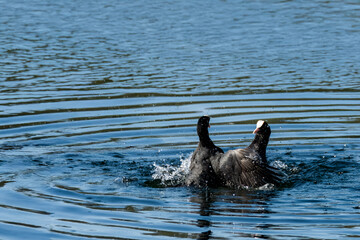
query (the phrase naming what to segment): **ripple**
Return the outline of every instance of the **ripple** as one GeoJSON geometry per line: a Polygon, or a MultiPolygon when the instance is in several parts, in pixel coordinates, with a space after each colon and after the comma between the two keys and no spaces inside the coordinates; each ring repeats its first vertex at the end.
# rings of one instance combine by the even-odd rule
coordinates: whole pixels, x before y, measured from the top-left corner
{"type": "MultiPolygon", "coordinates": [[[[228,141],[230,135],[241,135],[236,139],[243,139],[246,131],[250,132],[249,124],[259,119],[267,119],[275,128],[275,135],[277,130],[284,134],[282,140],[289,139],[300,140],[307,145],[307,141],[337,136],[337,131],[341,134],[338,138],[345,137],[358,138],[359,134],[354,124],[358,122],[359,117],[357,99],[355,95],[349,93],[347,97],[335,95],[330,99],[328,94],[326,98],[318,97],[304,98],[302,93],[297,96],[292,93],[287,96],[283,93],[281,99],[276,99],[277,94],[269,94],[257,95],[258,99],[244,95],[222,95],[179,97],[131,97],[107,99],[71,100],[69,104],[79,108],[70,108],[66,101],[30,104],[18,103],[11,108],[11,112],[4,112],[0,120],[2,129],[1,134],[2,138],[8,141],[18,141],[24,139],[36,142],[46,141],[63,142],[65,137],[73,145],[79,144],[83,145],[125,140],[140,142],[139,146],[151,147],[151,145],[166,147],[170,141],[172,146],[184,144],[183,138],[192,136],[194,123],[197,117],[206,114],[210,114],[217,129],[215,135],[220,142],[234,143],[228,141]],[[295,134],[291,127],[302,123],[304,130],[297,129],[295,134]],[[329,122],[325,132],[315,124],[323,124],[329,122]],[[176,140],[172,135],[179,131],[183,134],[176,140]],[[318,130],[314,133],[307,131],[305,127],[318,130]],[[92,139],[86,143],[81,139],[92,139]],[[26,112],[22,111],[26,105],[26,112]],[[159,141],[164,142],[161,146],[159,141]],[[233,129],[238,129],[235,133],[233,129]]],[[[192,142],[196,142],[196,137],[192,137],[192,142]]]]}
{"type": "Polygon", "coordinates": [[[359,170],[360,120],[358,32],[359,5],[356,1],[296,3],[292,1],[264,2],[223,1],[203,2],[174,1],[148,4],[141,1],[123,1],[121,5],[113,1],[89,1],[87,5],[63,1],[47,2],[35,0],[30,3],[7,1],[0,17],[0,30],[7,33],[0,38],[1,69],[0,96],[0,239],[23,239],[29,236],[35,239],[167,239],[171,238],[212,239],[254,238],[283,239],[339,239],[359,237],[359,170]],[[247,146],[253,137],[252,132],[258,119],[268,120],[272,130],[267,159],[287,176],[281,187],[254,190],[210,189],[206,191],[182,187],[181,183],[188,169],[189,157],[197,145],[196,122],[204,114],[212,116],[210,133],[215,143],[226,150],[247,146]]]}

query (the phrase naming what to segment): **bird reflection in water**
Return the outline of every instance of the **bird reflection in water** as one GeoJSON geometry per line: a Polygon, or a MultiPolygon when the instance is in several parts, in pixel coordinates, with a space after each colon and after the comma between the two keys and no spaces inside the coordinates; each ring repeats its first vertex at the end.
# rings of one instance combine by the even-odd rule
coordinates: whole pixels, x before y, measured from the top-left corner
{"type": "MultiPolygon", "coordinates": [[[[224,217],[228,218],[235,217],[235,221],[231,223],[235,226],[238,226],[240,230],[245,223],[238,222],[241,217],[248,217],[267,218],[267,215],[273,213],[269,208],[268,202],[278,194],[274,191],[252,191],[246,190],[218,188],[219,189],[209,188],[198,189],[192,188],[193,196],[188,200],[191,202],[197,204],[198,208],[196,212],[200,215],[195,224],[204,231],[197,234],[197,240],[205,240],[215,238],[211,229],[219,225],[225,224],[225,222],[229,223],[229,220],[219,222],[219,220],[215,220],[211,217],[216,215],[217,219],[224,217]],[[216,203],[221,202],[221,205],[216,203]]],[[[269,238],[265,235],[247,233],[239,231],[234,234],[236,234],[240,237],[258,237],[266,239],[269,238]]],[[[256,228],[258,229],[266,229],[274,225],[259,223],[256,228]]]]}

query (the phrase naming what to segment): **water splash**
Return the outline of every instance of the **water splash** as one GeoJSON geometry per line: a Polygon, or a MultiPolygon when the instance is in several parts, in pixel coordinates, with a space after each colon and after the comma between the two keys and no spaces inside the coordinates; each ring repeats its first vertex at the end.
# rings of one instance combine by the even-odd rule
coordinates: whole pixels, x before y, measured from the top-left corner
{"type": "Polygon", "coordinates": [[[270,166],[280,169],[285,170],[289,168],[289,166],[285,163],[279,160],[276,160],[272,162],[271,161],[270,166]]]}
{"type": "Polygon", "coordinates": [[[152,176],[153,180],[160,180],[162,185],[167,186],[176,186],[181,185],[184,183],[185,179],[189,172],[190,165],[190,161],[192,156],[192,153],[186,157],[182,155],[180,157],[180,162],[181,162],[180,166],[173,166],[169,164],[167,164],[163,166],[161,166],[155,163],[153,164],[154,168],[154,172],[152,176]]]}
{"type": "Polygon", "coordinates": [[[257,190],[266,191],[271,191],[275,189],[275,185],[271,183],[268,183],[264,184],[264,185],[257,188],[257,190]]]}
{"type": "MultiPolygon", "coordinates": [[[[190,165],[192,153],[187,156],[180,155],[180,160],[181,164],[179,166],[175,166],[168,164],[162,166],[155,163],[153,164],[154,168],[152,176],[152,180],[160,180],[160,186],[171,187],[176,186],[183,185],[187,175],[189,174],[190,169],[190,165]]],[[[290,168],[286,164],[280,161],[274,161],[271,165],[278,168],[281,173],[284,174],[281,170],[286,170],[284,169],[290,168]]],[[[262,186],[252,190],[274,190],[276,185],[271,184],[266,184],[262,186]]],[[[252,188],[243,185],[243,189],[251,190],[252,188]]],[[[285,174],[285,177],[288,178],[287,174],[285,174]]]]}

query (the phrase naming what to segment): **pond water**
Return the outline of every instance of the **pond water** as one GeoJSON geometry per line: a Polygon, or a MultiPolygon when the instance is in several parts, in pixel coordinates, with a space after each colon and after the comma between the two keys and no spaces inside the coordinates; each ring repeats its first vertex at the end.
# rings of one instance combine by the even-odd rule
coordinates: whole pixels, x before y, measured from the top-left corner
{"type": "Polygon", "coordinates": [[[1,9],[0,17],[0,239],[307,239],[331,239],[360,238],[360,47],[360,4],[358,0],[335,1],[177,1],[136,1],[104,0],[98,1],[0,0],[1,9]],[[181,186],[188,169],[189,157],[197,145],[196,124],[198,118],[205,114],[212,116],[210,133],[214,142],[225,150],[245,147],[250,143],[257,119],[266,119],[273,130],[267,152],[270,163],[280,169],[286,177],[280,187],[253,189],[195,189],[181,186]]]}

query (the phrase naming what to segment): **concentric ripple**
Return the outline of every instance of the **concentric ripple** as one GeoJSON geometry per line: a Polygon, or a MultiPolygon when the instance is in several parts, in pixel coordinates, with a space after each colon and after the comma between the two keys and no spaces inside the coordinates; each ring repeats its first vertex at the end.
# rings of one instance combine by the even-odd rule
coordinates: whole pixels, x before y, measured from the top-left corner
{"type": "Polygon", "coordinates": [[[359,201],[360,94],[359,15],[360,4],[356,1],[316,1],[299,3],[295,1],[205,1],[201,2],[179,1],[51,1],[0,1],[2,9],[0,16],[0,223],[0,239],[237,239],[333,239],[360,238],[359,201]],[[281,187],[253,190],[213,189],[202,190],[183,187],[182,182],[188,168],[189,158],[197,143],[196,120],[204,114],[212,116],[210,133],[214,142],[225,150],[248,146],[257,120],[267,120],[273,129],[267,155],[270,162],[285,174],[281,187]]]}

